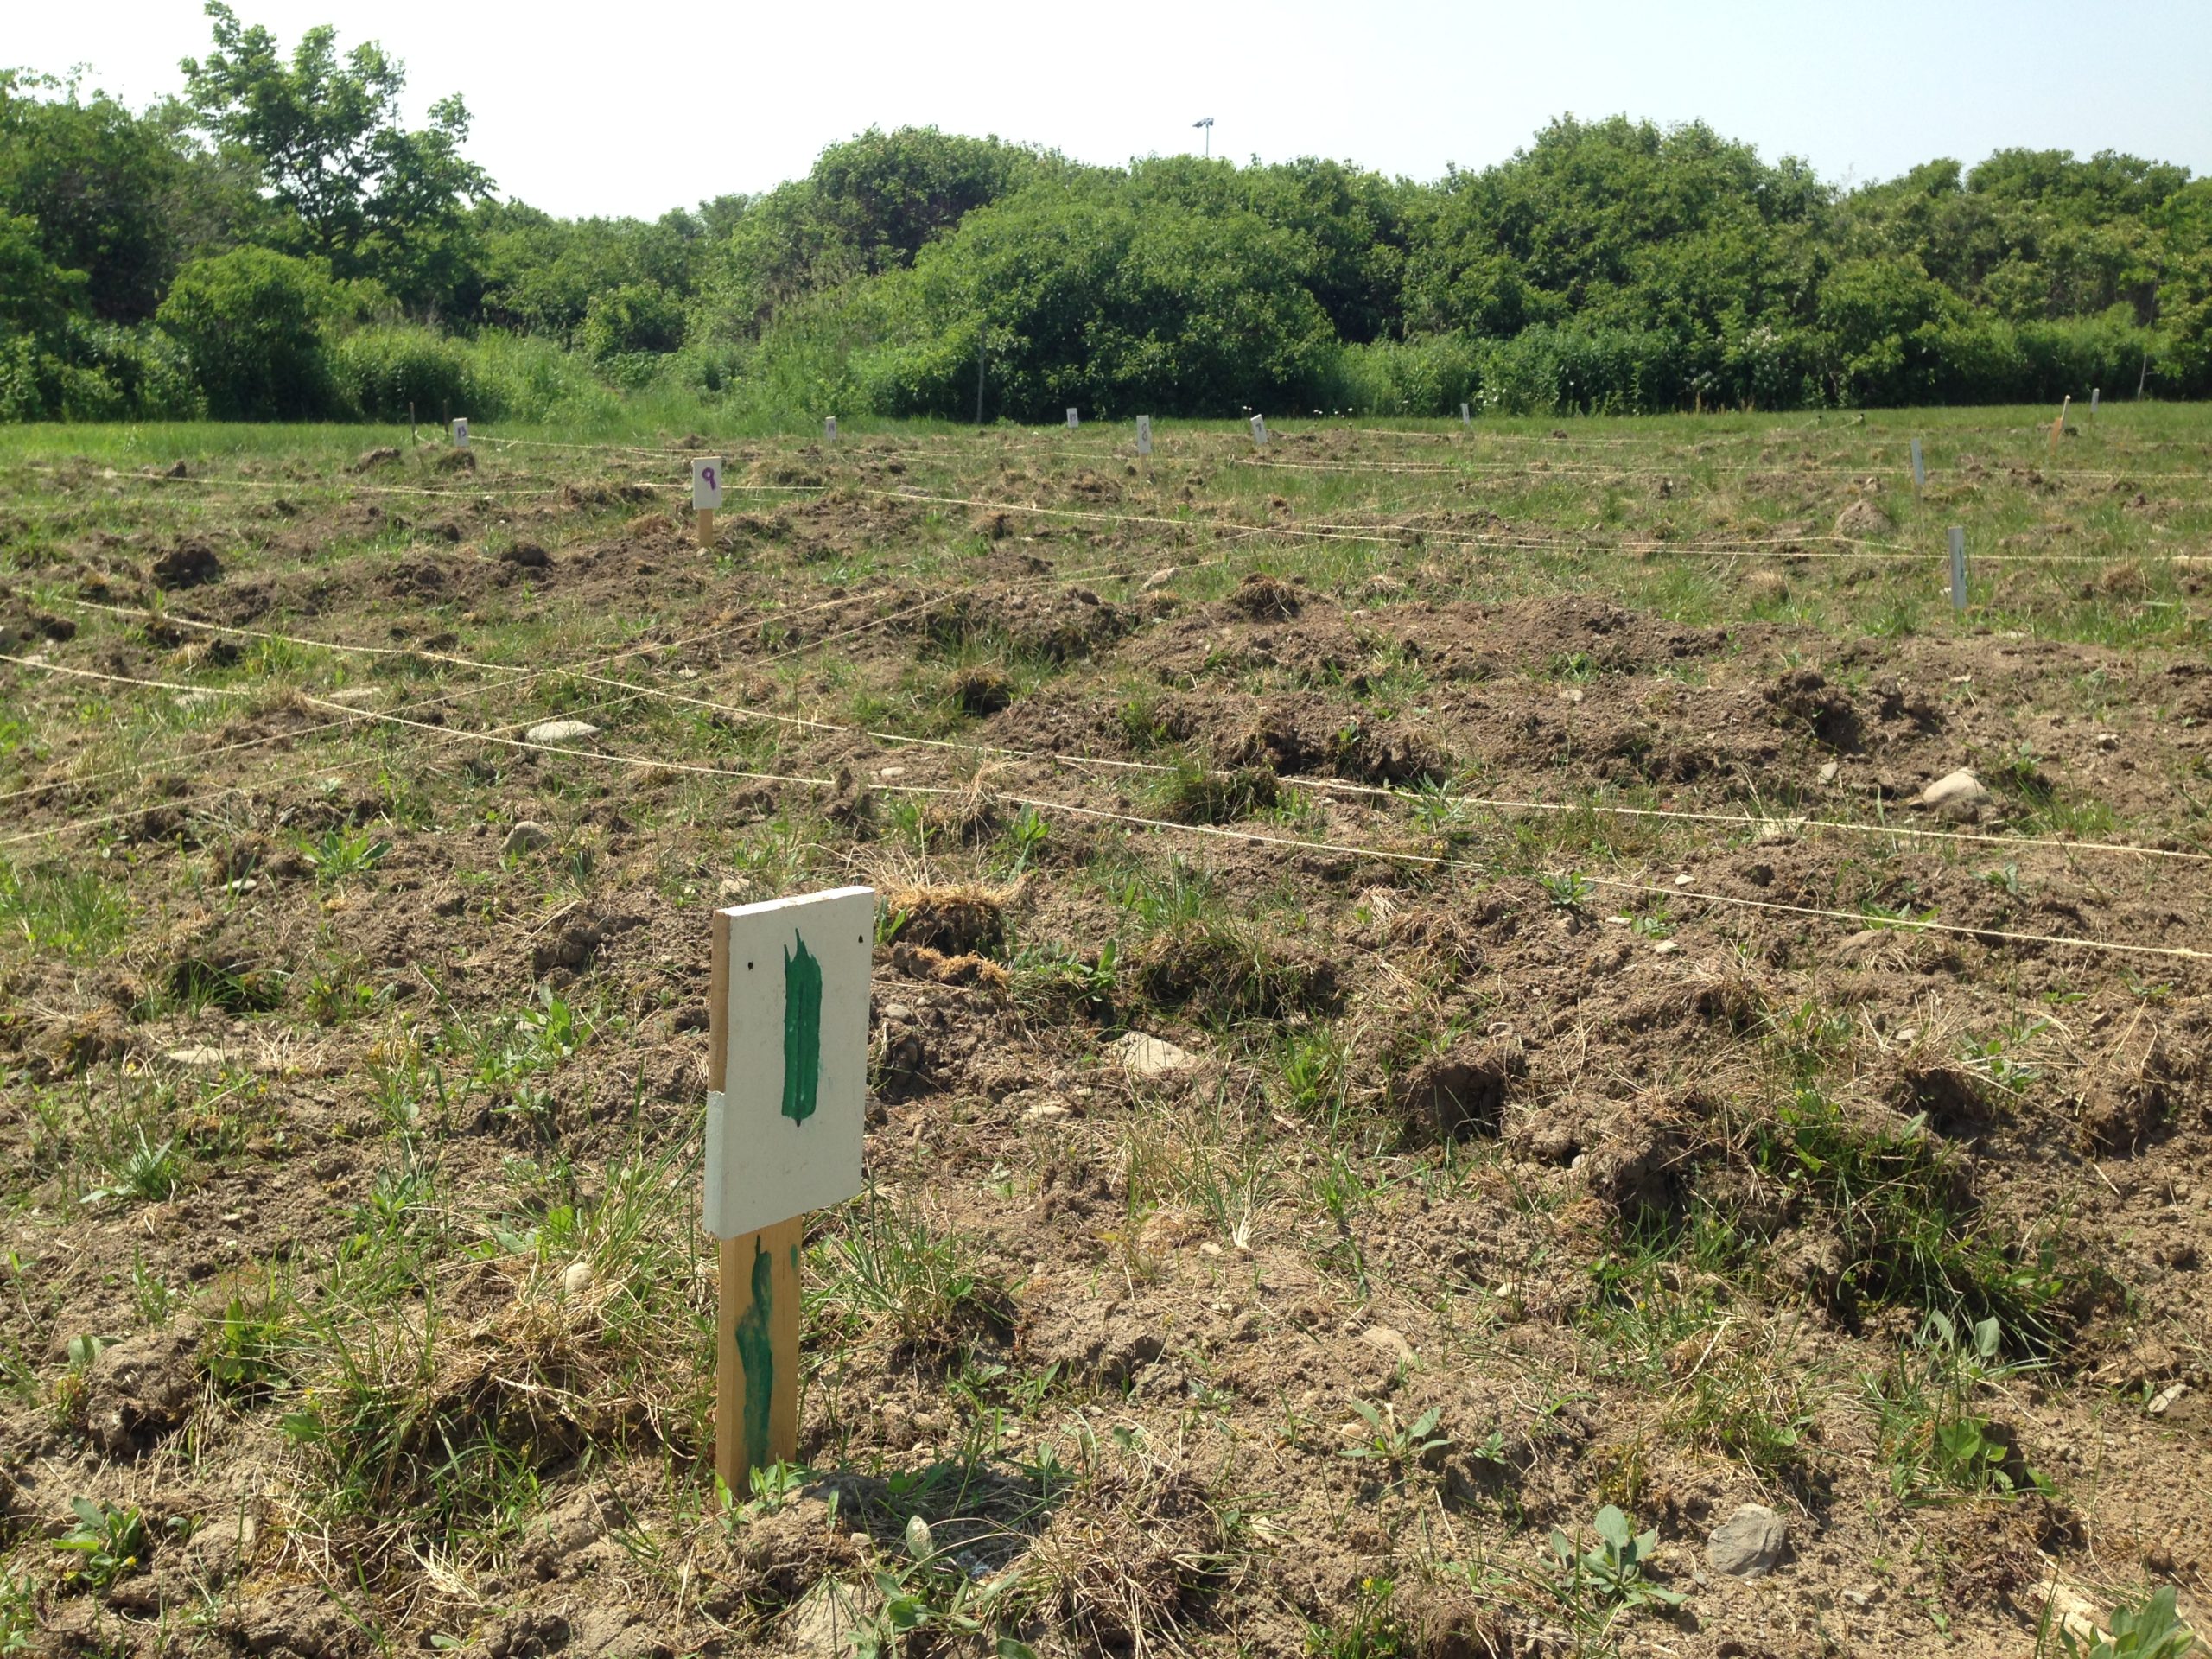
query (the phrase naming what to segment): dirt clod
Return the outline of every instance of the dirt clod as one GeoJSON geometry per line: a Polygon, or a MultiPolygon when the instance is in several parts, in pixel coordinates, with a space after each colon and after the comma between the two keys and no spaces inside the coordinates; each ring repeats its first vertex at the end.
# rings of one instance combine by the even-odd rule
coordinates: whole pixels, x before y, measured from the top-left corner
{"type": "Polygon", "coordinates": [[[199,539],[187,539],[158,556],[151,566],[150,575],[156,586],[166,591],[175,591],[221,580],[224,568],[212,548],[199,539]]]}

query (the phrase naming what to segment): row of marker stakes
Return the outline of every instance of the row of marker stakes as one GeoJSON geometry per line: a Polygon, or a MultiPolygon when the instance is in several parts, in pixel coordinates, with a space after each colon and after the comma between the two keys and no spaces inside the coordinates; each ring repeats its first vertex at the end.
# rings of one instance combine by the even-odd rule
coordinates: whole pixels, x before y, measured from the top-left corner
{"type": "MultiPolygon", "coordinates": [[[[701,546],[712,543],[714,514],[722,505],[722,461],[718,458],[695,458],[692,462],[693,501],[701,546]]],[[[1951,603],[1955,613],[1963,613],[1967,604],[1967,574],[1963,527],[1954,525],[1948,528],[1951,603]]],[[[1909,443],[1916,498],[1925,490],[1926,473],[1922,440],[1916,435],[1909,443]]],[[[1148,457],[1152,452],[1151,417],[1141,415],[1135,418],[1137,454],[1148,457]]],[[[2072,403],[2069,394],[2050,430],[2049,446],[2055,454],[2072,403]]],[[[456,416],[451,423],[453,446],[463,449],[469,448],[468,419],[456,416]]],[[[1265,448],[1268,438],[1263,415],[1253,414],[1249,422],[1255,448],[1265,448]]],[[[836,416],[824,419],[824,440],[835,443],[838,433],[836,416]]],[[[1071,405],[1065,411],[1066,427],[1072,431],[1080,426],[1079,409],[1071,405]]],[[[2101,388],[2093,388],[2089,407],[2093,419],[2100,408],[2101,388]]],[[[1471,406],[1464,401],[1459,406],[1462,424],[1471,424],[1471,406]]]]}

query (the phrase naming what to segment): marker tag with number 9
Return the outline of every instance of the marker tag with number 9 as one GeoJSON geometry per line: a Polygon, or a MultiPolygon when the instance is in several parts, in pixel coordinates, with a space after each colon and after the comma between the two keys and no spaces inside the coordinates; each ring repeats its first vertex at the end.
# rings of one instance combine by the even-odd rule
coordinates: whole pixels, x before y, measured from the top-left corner
{"type": "Polygon", "coordinates": [[[695,510],[715,510],[721,507],[723,490],[723,462],[718,459],[695,459],[691,461],[693,504],[695,510]]]}

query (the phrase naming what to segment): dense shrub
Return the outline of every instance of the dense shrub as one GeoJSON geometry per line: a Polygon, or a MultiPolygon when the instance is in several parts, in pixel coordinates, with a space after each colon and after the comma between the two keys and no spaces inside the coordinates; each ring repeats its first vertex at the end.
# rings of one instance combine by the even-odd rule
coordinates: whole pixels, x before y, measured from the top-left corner
{"type": "Polygon", "coordinates": [[[325,271],[315,264],[258,248],[244,248],[183,267],[157,314],[157,323],[182,347],[206,399],[207,415],[220,421],[320,418],[333,412],[338,404],[323,346],[322,327],[341,309],[341,298],[325,271]]]}
{"type": "Polygon", "coordinates": [[[456,414],[489,420],[505,413],[492,387],[474,373],[471,355],[466,345],[416,325],[364,328],[341,337],[327,351],[332,386],[340,405],[349,416],[392,423],[410,418],[410,409],[423,420],[439,423],[456,414]]]}

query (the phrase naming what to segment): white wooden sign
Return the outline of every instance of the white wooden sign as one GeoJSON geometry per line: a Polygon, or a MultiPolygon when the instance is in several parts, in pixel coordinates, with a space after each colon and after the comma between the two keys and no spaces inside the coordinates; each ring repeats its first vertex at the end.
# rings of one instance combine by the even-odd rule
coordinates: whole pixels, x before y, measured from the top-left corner
{"type": "Polygon", "coordinates": [[[1149,456],[1152,452],[1152,434],[1150,416],[1139,415],[1136,418],[1136,452],[1141,456],[1149,456]]]}
{"type": "Polygon", "coordinates": [[[1268,435],[1263,415],[1255,414],[1251,417],[1249,424],[1255,447],[1264,448],[1268,442],[1268,435]]]}
{"type": "Polygon", "coordinates": [[[726,1087],[709,1096],[703,1214],[705,1230],[720,1238],[739,1237],[852,1197],[862,1188],[863,1111],[867,1082],[868,1005],[875,910],[874,890],[857,886],[723,911],[728,930],[726,1087]]]}
{"type": "Polygon", "coordinates": [[[717,510],[722,505],[723,481],[723,464],[721,460],[696,458],[691,461],[693,504],[695,510],[717,510]]]}
{"type": "Polygon", "coordinates": [[[824,437],[827,442],[835,442],[837,436],[837,423],[835,416],[824,418],[824,437]]]}
{"type": "Polygon", "coordinates": [[[466,448],[469,447],[468,423],[466,417],[455,417],[452,423],[452,442],[454,448],[466,448]]]}
{"type": "Polygon", "coordinates": [[[1077,407],[1068,407],[1065,412],[1065,423],[1068,429],[1077,429],[1079,425],[1079,412],[1077,407]]]}
{"type": "Polygon", "coordinates": [[[1948,532],[1950,563],[1950,590],[1952,606],[1955,613],[1964,613],[1967,599],[1967,577],[1964,534],[1962,527],[1951,526],[1948,532]]]}
{"type": "Polygon", "coordinates": [[[2101,400],[2101,388],[2093,387],[2092,394],[2090,401],[2090,411],[2093,417],[2096,415],[2099,410],[2101,400]]]}
{"type": "Polygon", "coordinates": [[[1463,425],[1471,425],[1471,405],[1465,402],[1462,402],[1459,407],[1460,416],[1463,425]]]}
{"type": "Polygon", "coordinates": [[[1910,440],[1910,459],[1916,491],[1924,488],[1925,481],[1925,471],[1922,442],[1916,437],[1910,440]]]}

